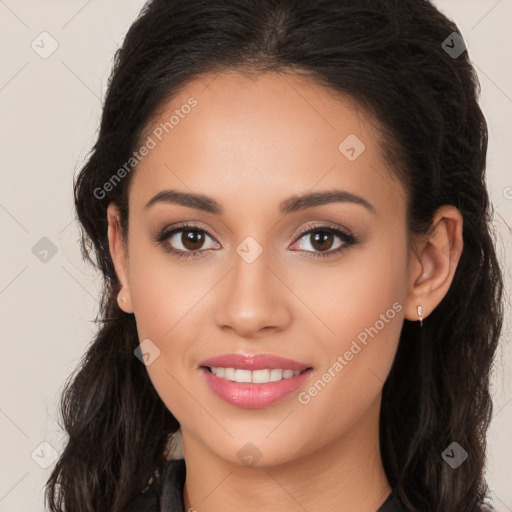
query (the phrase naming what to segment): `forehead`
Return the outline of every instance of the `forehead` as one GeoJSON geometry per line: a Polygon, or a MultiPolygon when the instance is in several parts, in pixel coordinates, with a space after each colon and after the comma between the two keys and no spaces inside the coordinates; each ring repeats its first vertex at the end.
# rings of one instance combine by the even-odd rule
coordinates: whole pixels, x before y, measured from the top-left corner
{"type": "Polygon", "coordinates": [[[162,107],[148,126],[142,142],[152,146],[136,168],[130,192],[130,206],[140,207],[157,193],[167,188],[204,193],[232,203],[238,200],[239,204],[233,211],[240,207],[261,206],[262,202],[279,204],[283,197],[316,189],[344,188],[351,192],[371,197],[378,205],[379,199],[396,201],[397,194],[403,198],[403,193],[382,153],[381,140],[375,120],[351,99],[297,75],[271,72],[251,77],[234,71],[206,75],[192,81],[162,107]]]}

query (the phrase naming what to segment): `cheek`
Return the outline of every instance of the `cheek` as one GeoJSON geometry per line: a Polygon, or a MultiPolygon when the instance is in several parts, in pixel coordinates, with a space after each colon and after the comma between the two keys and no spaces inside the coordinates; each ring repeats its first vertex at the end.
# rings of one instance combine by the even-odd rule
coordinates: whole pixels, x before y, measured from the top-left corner
{"type": "Polygon", "coordinates": [[[192,270],[170,259],[173,258],[160,248],[135,244],[130,249],[130,260],[129,283],[131,296],[135,313],[139,341],[148,339],[156,345],[159,355],[147,368],[148,374],[155,388],[168,409],[182,422],[184,417],[199,420],[202,411],[194,411],[194,402],[188,394],[183,392],[196,369],[193,363],[197,360],[193,340],[199,338],[197,331],[204,313],[202,300],[208,289],[212,287],[205,272],[196,267],[192,270]]]}
{"type": "MultiPolygon", "coordinates": [[[[368,250],[361,254],[358,270],[348,277],[349,282],[348,291],[343,295],[344,311],[342,317],[350,328],[344,332],[341,344],[347,359],[352,358],[350,364],[361,369],[354,378],[354,385],[363,386],[362,381],[358,380],[359,376],[373,376],[374,380],[385,381],[395,354],[404,317],[404,302],[406,295],[406,255],[405,244],[399,240],[394,243],[382,243],[379,248],[368,250]]],[[[338,323],[339,330],[343,329],[342,319],[338,323]]]]}
{"type": "Polygon", "coordinates": [[[388,346],[396,339],[400,330],[403,317],[403,304],[406,292],[406,276],[404,270],[406,265],[405,252],[397,251],[390,248],[379,251],[368,251],[360,255],[356,270],[348,274],[340,285],[344,285],[340,294],[341,309],[337,325],[342,329],[344,322],[350,330],[344,330],[344,337],[357,338],[364,343],[365,335],[370,336],[369,332],[388,346]]]}
{"type": "Polygon", "coordinates": [[[170,261],[171,257],[159,249],[134,247],[130,253],[130,289],[136,320],[139,341],[150,339],[156,348],[158,355],[146,368],[151,382],[164,404],[183,425],[199,423],[204,420],[200,410],[195,409],[196,402],[185,391],[192,376],[190,349],[190,340],[201,297],[205,293],[199,286],[199,277],[193,272],[185,272],[170,261]]]}
{"type": "Polygon", "coordinates": [[[349,428],[351,423],[361,416],[379,396],[393,362],[404,318],[403,304],[406,293],[406,252],[404,242],[392,241],[380,243],[354,254],[351,260],[346,260],[338,272],[330,274],[324,284],[327,294],[309,293],[310,304],[316,304],[325,324],[329,326],[331,334],[318,340],[323,356],[322,365],[312,383],[299,398],[299,402],[307,408],[312,417],[321,416],[326,409],[331,408],[330,417],[334,429],[349,428]]]}
{"type": "Polygon", "coordinates": [[[142,243],[140,247],[134,247],[130,249],[130,261],[129,286],[140,335],[146,337],[159,339],[163,341],[170,338],[178,328],[182,328],[182,323],[186,323],[194,313],[194,309],[199,303],[205,292],[205,274],[199,269],[190,270],[191,267],[176,263],[172,256],[166,253],[162,248],[147,244],[145,247],[142,243]]]}
{"type": "Polygon", "coordinates": [[[385,235],[373,236],[369,242],[363,246],[347,252],[336,265],[329,268],[320,264],[307,270],[288,277],[289,282],[294,282],[294,290],[312,310],[320,322],[316,322],[318,339],[322,344],[324,352],[329,354],[332,360],[333,353],[343,353],[349,349],[353,340],[358,339],[363,343],[372,336],[383,341],[378,346],[385,350],[391,350],[395,347],[401,328],[403,317],[403,305],[407,290],[407,256],[405,238],[397,234],[393,237],[385,235]]]}

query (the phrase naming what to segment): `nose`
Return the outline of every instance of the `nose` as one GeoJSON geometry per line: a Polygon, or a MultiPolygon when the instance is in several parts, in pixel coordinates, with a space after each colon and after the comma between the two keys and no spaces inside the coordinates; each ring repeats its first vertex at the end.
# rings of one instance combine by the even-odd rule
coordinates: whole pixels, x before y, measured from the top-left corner
{"type": "Polygon", "coordinates": [[[292,320],[291,302],[292,294],[285,284],[286,280],[271,263],[264,250],[254,261],[245,259],[238,254],[234,255],[233,266],[219,285],[216,300],[216,323],[223,331],[231,331],[240,337],[249,338],[257,338],[273,330],[277,332],[288,328],[292,320]]]}

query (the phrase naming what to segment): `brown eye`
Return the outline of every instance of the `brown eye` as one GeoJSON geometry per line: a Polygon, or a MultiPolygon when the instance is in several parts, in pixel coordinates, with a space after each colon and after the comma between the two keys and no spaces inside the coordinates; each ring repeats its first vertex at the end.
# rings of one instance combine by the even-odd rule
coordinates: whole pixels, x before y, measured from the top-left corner
{"type": "Polygon", "coordinates": [[[195,257],[200,256],[202,252],[206,252],[206,249],[215,249],[220,247],[213,237],[205,230],[192,225],[182,225],[177,227],[166,229],[160,235],[156,237],[156,241],[163,246],[164,250],[180,258],[195,257]],[[207,244],[209,239],[211,240],[209,248],[207,244]]]}
{"type": "Polygon", "coordinates": [[[333,244],[334,235],[330,233],[326,232],[320,232],[320,231],[314,234],[310,234],[311,238],[310,237],[312,247],[316,250],[321,251],[329,250],[333,244]]]}
{"type": "Polygon", "coordinates": [[[299,244],[298,249],[302,251],[312,253],[314,257],[325,257],[332,256],[341,252],[358,243],[358,239],[353,235],[340,229],[329,226],[316,226],[300,233],[295,244],[299,244]]]}
{"type": "Polygon", "coordinates": [[[204,244],[205,238],[204,233],[197,230],[182,230],[182,235],[180,240],[183,246],[188,250],[192,251],[201,249],[202,245],[204,244]]]}

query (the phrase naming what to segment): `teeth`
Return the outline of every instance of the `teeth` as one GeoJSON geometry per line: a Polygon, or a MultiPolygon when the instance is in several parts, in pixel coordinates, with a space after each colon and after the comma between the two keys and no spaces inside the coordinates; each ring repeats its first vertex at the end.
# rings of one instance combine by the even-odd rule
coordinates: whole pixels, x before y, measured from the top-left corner
{"type": "Polygon", "coordinates": [[[284,379],[288,379],[299,375],[301,371],[286,370],[278,369],[265,369],[252,371],[243,369],[216,367],[212,367],[211,370],[213,374],[220,378],[236,382],[245,383],[262,383],[275,382],[284,379]]]}
{"type": "Polygon", "coordinates": [[[272,382],[281,380],[283,377],[283,370],[277,369],[273,369],[271,370],[270,371],[270,379],[268,379],[272,382]]]}
{"type": "Polygon", "coordinates": [[[248,370],[237,369],[235,373],[235,381],[238,382],[252,382],[252,377],[251,372],[252,371],[248,370]]]}

